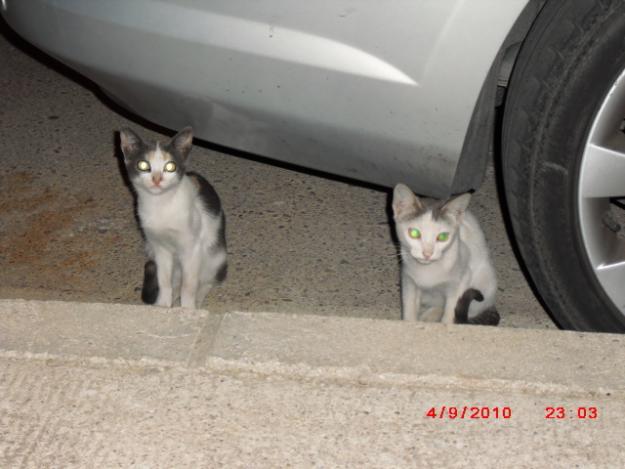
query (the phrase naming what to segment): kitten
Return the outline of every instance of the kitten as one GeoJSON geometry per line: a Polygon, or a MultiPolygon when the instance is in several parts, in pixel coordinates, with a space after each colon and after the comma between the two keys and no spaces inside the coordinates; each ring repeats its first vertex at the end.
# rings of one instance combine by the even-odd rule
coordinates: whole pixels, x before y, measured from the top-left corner
{"type": "Polygon", "coordinates": [[[497,288],[495,271],[490,258],[484,235],[476,219],[467,209],[471,194],[463,194],[445,201],[417,197],[406,185],[399,184],[394,188],[393,209],[397,233],[400,242],[402,263],[401,271],[402,319],[414,321],[431,314],[431,310],[420,315],[421,304],[424,297],[442,297],[443,302],[442,323],[462,322],[476,324],[489,324],[496,325],[499,321],[499,316],[494,307],[497,288]]]}
{"type": "Polygon", "coordinates": [[[184,128],[166,144],[146,143],[130,129],[125,128],[120,131],[120,143],[128,176],[136,192],[138,217],[145,236],[147,253],[150,260],[145,265],[142,298],[146,303],[167,307],[171,307],[179,292],[182,307],[199,308],[211,288],[225,279],[227,272],[225,229],[225,217],[218,195],[212,186],[200,175],[186,171],[187,158],[192,147],[193,132],[191,128],[184,128]]]}

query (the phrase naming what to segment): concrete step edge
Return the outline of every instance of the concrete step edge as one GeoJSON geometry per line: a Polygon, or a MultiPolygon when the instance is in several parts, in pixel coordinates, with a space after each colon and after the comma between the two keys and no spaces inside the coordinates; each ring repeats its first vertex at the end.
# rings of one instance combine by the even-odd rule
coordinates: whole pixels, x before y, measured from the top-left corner
{"type": "Polygon", "coordinates": [[[354,383],[483,389],[540,393],[591,393],[607,395],[619,395],[625,392],[625,376],[618,372],[625,357],[625,338],[619,335],[461,326],[350,318],[238,312],[215,314],[200,310],[166,309],[142,306],[13,300],[0,300],[0,349],[29,356],[74,357],[137,363],[159,363],[180,367],[257,373],[267,375],[278,373],[304,379],[337,379],[354,383]]]}

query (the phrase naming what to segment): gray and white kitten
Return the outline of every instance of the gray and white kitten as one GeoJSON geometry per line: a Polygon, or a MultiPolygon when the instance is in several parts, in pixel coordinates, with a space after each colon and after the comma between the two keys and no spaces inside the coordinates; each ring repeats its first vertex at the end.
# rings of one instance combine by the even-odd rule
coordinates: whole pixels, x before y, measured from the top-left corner
{"type": "Polygon", "coordinates": [[[402,316],[405,320],[415,321],[431,315],[435,307],[422,313],[421,308],[424,299],[432,305],[438,299],[442,300],[442,323],[498,324],[499,316],[495,309],[495,299],[497,288],[495,269],[492,264],[484,235],[477,220],[467,209],[471,194],[463,194],[445,201],[417,197],[406,185],[399,184],[394,188],[393,209],[397,235],[400,241],[402,264],[401,270],[402,316]]]}
{"type": "Polygon", "coordinates": [[[125,128],[120,131],[120,143],[128,176],[136,192],[138,217],[145,236],[147,253],[150,260],[146,263],[142,298],[144,302],[170,308],[179,296],[182,307],[199,308],[211,288],[225,279],[227,270],[225,230],[225,218],[218,195],[212,186],[199,174],[186,172],[186,162],[192,147],[193,132],[191,128],[185,128],[164,145],[159,143],[146,143],[132,130],[125,128]]]}

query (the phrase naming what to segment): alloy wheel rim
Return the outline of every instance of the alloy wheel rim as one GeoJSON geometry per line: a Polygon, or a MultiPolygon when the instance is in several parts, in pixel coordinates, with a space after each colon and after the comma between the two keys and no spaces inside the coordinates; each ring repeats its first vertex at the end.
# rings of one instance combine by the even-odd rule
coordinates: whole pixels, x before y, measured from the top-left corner
{"type": "MultiPolygon", "coordinates": [[[[625,315],[625,237],[619,234],[619,227],[611,214],[612,200],[625,197],[625,135],[623,127],[625,116],[625,71],[624,69],[606,96],[594,120],[586,142],[580,168],[578,191],[578,211],[583,243],[589,261],[596,278],[606,294],[621,313],[625,315]]],[[[625,230],[624,225],[620,230],[625,230]]]]}

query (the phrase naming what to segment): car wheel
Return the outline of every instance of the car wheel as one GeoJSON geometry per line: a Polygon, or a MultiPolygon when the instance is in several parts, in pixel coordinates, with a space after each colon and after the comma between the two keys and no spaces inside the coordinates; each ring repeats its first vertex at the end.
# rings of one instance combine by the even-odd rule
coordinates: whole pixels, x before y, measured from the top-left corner
{"type": "Polygon", "coordinates": [[[625,3],[621,0],[551,0],[546,3],[523,44],[512,74],[505,104],[502,133],[502,169],[506,199],[517,246],[538,291],[556,321],[561,327],[579,330],[625,332],[625,237],[619,222],[624,220],[621,198],[625,196],[625,136],[623,123],[625,116],[625,3]]]}

